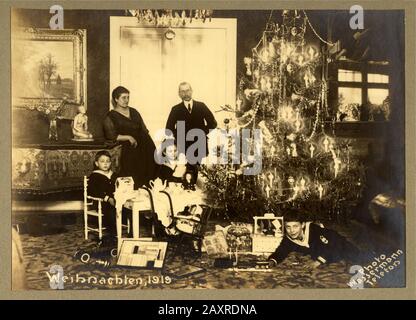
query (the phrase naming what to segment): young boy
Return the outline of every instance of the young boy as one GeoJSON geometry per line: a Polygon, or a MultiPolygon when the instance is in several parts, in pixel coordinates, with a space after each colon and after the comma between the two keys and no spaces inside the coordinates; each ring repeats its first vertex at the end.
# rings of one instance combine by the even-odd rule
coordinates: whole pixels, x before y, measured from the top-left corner
{"type": "Polygon", "coordinates": [[[117,234],[116,227],[116,216],[115,201],[113,196],[115,189],[116,176],[111,169],[111,154],[107,151],[98,151],[95,157],[94,166],[95,170],[91,174],[88,179],[88,187],[87,189],[88,195],[103,199],[102,207],[103,217],[103,225],[105,226],[108,233],[109,239],[114,240],[117,234]]]}
{"type": "Polygon", "coordinates": [[[276,251],[269,257],[270,265],[275,266],[281,262],[293,251],[299,252],[305,255],[311,255],[313,262],[308,267],[315,268],[323,264],[337,262],[343,260],[350,262],[357,262],[362,259],[362,253],[352,244],[333,230],[327,229],[320,225],[310,222],[304,222],[302,215],[293,210],[284,215],[285,236],[276,251]]]}

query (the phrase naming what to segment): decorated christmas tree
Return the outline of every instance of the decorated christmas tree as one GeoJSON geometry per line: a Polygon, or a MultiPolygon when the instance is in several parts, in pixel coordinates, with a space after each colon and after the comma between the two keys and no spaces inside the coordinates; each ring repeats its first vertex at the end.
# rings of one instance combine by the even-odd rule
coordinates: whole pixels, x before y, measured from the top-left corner
{"type": "Polygon", "coordinates": [[[333,44],[322,39],[313,27],[304,11],[283,10],[280,23],[276,23],[269,20],[258,44],[252,51],[251,57],[245,57],[246,75],[240,79],[236,107],[224,106],[223,111],[231,115],[224,123],[230,140],[220,148],[219,153],[226,151],[229,155],[227,163],[204,166],[201,171],[205,178],[207,191],[218,205],[223,205],[230,218],[252,221],[252,217],[270,212],[284,216],[285,208],[294,207],[316,219],[323,219],[339,215],[348,203],[354,203],[359,199],[364,183],[364,170],[358,159],[352,153],[352,142],[338,139],[335,135],[334,124],[336,113],[329,108],[327,100],[328,88],[327,70],[329,59],[327,51],[333,44]],[[254,138],[255,128],[261,131],[262,168],[260,173],[255,175],[244,175],[244,170],[249,164],[244,161],[241,153],[238,161],[230,154],[234,151],[235,137],[252,145],[252,151],[260,142],[254,138]],[[305,37],[306,32],[312,32],[323,44],[318,47],[307,43],[305,37]],[[253,134],[244,138],[240,131],[249,128],[253,134]]]}

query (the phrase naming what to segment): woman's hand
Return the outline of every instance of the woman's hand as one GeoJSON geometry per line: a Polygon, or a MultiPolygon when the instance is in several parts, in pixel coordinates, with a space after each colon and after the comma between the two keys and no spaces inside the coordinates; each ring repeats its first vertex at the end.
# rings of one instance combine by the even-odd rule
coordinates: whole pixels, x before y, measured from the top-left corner
{"type": "Polygon", "coordinates": [[[117,137],[117,141],[128,141],[133,148],[135,148],[137,145],[138,144],[136,139],[133,137],[129,135],[118,135],[117,137]]]}
{"type": "Polygon", "coordinates": [[[137,145],[137,141],[134,137],[130,136],[127,136],[127,139],[130,143],[133,148],[135,148],[137,145]]]}

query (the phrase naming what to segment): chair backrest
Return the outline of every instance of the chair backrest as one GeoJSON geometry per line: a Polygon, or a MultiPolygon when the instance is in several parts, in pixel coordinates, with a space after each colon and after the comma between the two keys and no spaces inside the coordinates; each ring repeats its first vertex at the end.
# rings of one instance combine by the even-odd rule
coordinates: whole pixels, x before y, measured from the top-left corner
{"type": "Polygon", "coordinates": [[[100,202],[104,200],[103,199],[95,197],[89,196],[88,193],[88,180],[89,180],[87,176],[85,176],[83,177],[84,191],[84,208],[87,209],[88,207],[89,206],[94,204],[94,201],[98,202],[98,206],[101,206],[100,202]]]}
{"type": "Polygon", "coordinates": [[[88,205],[88,191],[87,193],[88,185],[88,177],[86,176],[83,177],[84,197],[84,207],[88,205]]]}
{"type": "Polygon", "coordinates": [[[160,192],[160,193],[165,194],[167,196],[169,204],[170,216],[171,220],[175,219],[174,218],[174,212],[172,199],[169,193],[163,190],[161,191],[160,192]]]}
{"type": "Polygon", "coordinates": [[[201,215],[199,223],[196,225],[195,226],[193,231],[194,235],[198,236],[199,237],[203,237],[207,228],[209,219],[213,209],[209,206],[205,205],[199,205],[202,207],[203,211],[201,215]]]}

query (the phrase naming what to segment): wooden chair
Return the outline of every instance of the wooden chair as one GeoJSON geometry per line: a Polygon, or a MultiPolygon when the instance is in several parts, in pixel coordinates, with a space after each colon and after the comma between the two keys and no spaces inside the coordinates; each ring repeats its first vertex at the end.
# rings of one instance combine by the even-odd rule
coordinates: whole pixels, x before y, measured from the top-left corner
{"type": "MultiPolygon", "coordinates": [[[[103,231],[106,229],[102,224],[103,213],[102,212],[102,204],[105,199],[89,196],[88,193],[88,178],[84,175],[84,236],[85,240],[88,240],[88,235],[90,232],[94,232],[98,233],[99,240],[102,240],[103,231]],[[88,225],[88,216],[96,217],[98,222],[98,227],[92,227],[88,225]]],[[[130,231],[130,222],[128,219],[127,224],[122,224],[122,227],[126,228],[128,234],[130,231]]]]}

